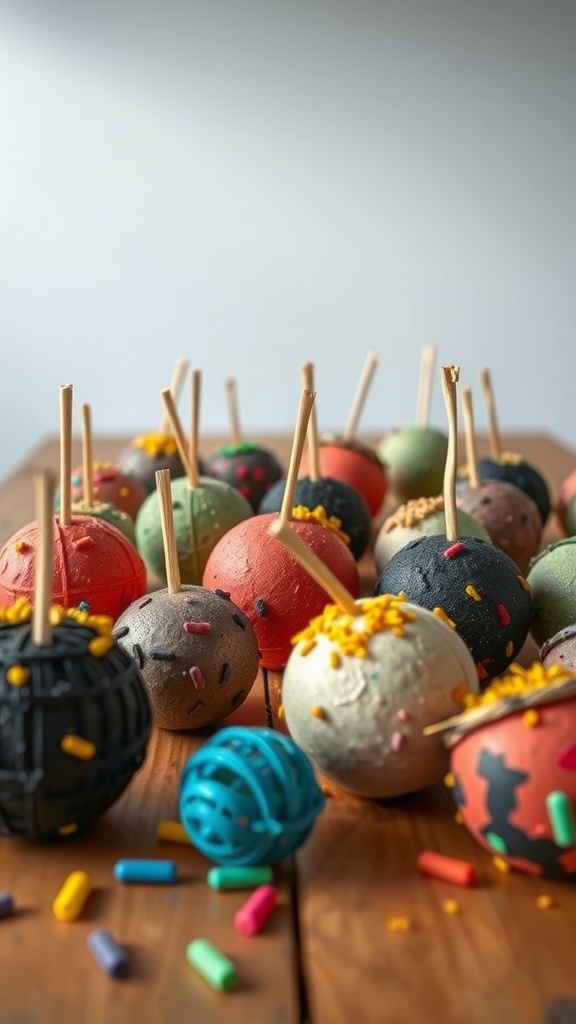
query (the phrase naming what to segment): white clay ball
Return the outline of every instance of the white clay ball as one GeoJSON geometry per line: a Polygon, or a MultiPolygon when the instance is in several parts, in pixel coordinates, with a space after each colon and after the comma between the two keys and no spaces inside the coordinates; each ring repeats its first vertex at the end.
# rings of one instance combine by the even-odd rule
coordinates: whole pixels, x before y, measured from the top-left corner
{"type": "MultiPolygon", "coordinates": [[[[423,536],[446,534],[446,521],[444,507],[444,499],[440,497],[414,499],[399,507],[383,524],[377,534],[374,545],[374,558],[378,574],[395,554],[413,540],[423,536]]],[[[486,529],[469,514],[459,509],[456,513],[457,521],[457,532],[459,537],[477,537],[491,544],[491,539],[486,529]]]]}
{"type": "Polygon", "coordinates": [[[352,619],[332,604],[300,634],[283,674],[282,697],[285,719],[290,735],[324,775],[345,789],[363,797],[386,798],[420,790],[440,780],[448,768],[448,755],[440,735],[423,736],[424,727],[461,712],[464,692],[478,693],[478,678],[470,651],[454,630],[434,614],[399,597],[386,595],[357,602],[361,613],[352,619]],[[358,656],[363,643],[366,657],[358,656]]]}

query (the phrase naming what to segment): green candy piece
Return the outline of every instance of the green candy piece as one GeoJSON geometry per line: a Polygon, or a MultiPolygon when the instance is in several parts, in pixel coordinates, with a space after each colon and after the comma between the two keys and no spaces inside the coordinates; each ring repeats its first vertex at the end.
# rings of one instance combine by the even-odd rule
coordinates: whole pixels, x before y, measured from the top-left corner
{"type": "Polygon", "coordinates": [[[186,949],[186,958],[188,962],[203,978],[212,988],[218,991],[230,991],[236,988],[239,982],[239,976],[235,964],[226,957],[211,943],[207,940],[199,938],[189,943],[186,949]]]}
{"type": "Polygon", "coordinates": [[[255,888],[260,885],[272,883],[273,878],[273,869],[268,866],[230,866],[220,866],[210,869],[207,875],[207,882],[210,888],[217,890],[234,890],[255,888]]]}
{"type": "Polygon", "coordinates": [[[572,847],[576,842],[576,821],[572,804],[569,796],[564,791],[552,791],[547,795],[545,800],[548,817],[554,838],[554,840],[559,847],[566,848],[572,847]]]}
{"type": "Polygon", "coordinates": [[[490,846],[499,854],[506,855],[508,852],[506,844],[500,836],[494,833],[486,833],[486,839],[490,846]]]}

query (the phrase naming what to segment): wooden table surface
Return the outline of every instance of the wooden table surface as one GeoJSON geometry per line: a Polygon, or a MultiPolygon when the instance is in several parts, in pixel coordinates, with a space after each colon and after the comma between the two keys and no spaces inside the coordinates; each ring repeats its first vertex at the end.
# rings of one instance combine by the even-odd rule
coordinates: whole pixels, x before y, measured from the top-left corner
{"type": "MultiPolygon", "coordinates": [[[[415,1024],[556,1024],[552,1011],[558,1000],[576,1000],[573,947],[576,930],[576,891],[571,883],[543,881],[522,874],[498,872],[489,856],[454,819],[453,810],[443,785],[392,801],[362,801],[327,784],[327,804],[310,838],[291,861],[276,869],[281,904],[263,933],[250,939],[236,935],[231,918],[247,894],[211,892],[204,880],[210,863],[193,848],[156,842],[155,825],[162,818],[176,818],[178,777],[182,765],[210,733],[178,734],[155,730],[144,765],[117,804],[96,822],[88,835],[49,847],[0,838],[0,889],[13,893],[19,913],[0,921],[0,1024],[179,1024],[190,1021],[206,1024],[230,1019],[241,1024],[415,1024]],[[209,939],[237,963],[243,982],[238,991],[216,995],[185,963],[185,945],[198,935],[209,939]],[[172,857],[179,863],[181,881],[174,887],[121,886],[113,881],[112,865],[124,856],[172,857]],[[130,952],[133,968],[130,980],[113,981],[99,971],[86,949],[87,933],[97,927],[109,928],[130,952]],[[421,876],[415,866],[420,850],[433,849],[469,860],[477,866],[478,884],[467,890],[421,876]],[[54,918],[50,905],[67,873],[81,867],[93,874],[95,889],[80,920],[65,925],[54,918]],[[386,920],[395,914],[410,919],[408,932],[388,931],[386,920]],[[538,909],[535,898],[546,892],[554,898],[552,909],[538,909]],[[456,898],[461,912],[447,916],[441,901],[456,898]]],[[[32,517],[32,470],[58,467],[58,441],[47,438],[0,487],[0,544],[32,517]]],[[[505,448],[521,452],[542,470],[555,494],[558,484],[576,465],[576,455],[547,436],[506,436],[505,448]]],[[[281,676],[270,673],[266,681],[259,677],[246,703],[227,722],[282,726],[276,715],[280,699],[281,676]]],[[[94,458],[113,460],[126,439],[110,438],[95,441],[94,458]]],[[[282,436],[261,439],[287,461],[290,441],[282,436]]],[[[375,570],[368,556],[362,562],[364,592],[370,593],[375,570]]],[[[529,641],[521,658],[531,661],[537,650],[529,641]]],[[[206,454],[223,439],[210,438],[201,445],[206,454]]],[[[545,540],[556,536],[553,520],[545,540]]],[[[486,452],[486,441],[479,439],[479,453],[486,452]]]]}

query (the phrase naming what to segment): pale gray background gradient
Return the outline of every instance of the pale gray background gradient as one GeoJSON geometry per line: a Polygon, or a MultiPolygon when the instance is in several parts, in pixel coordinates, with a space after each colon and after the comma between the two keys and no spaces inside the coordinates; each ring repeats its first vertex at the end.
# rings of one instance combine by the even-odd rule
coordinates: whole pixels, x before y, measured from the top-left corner
{"type": "MultiPolygon", "coordinates": [[[[77,427],[80,401],[92,403],[95,430],[108,434],[154,428],[162,414],[158,390],[169,383],[175,357],[185,354],[203,373],[202,425],[205,431],[227,429],[223,378],[237,376],[244,431],[290,430],[300,391],[299,364],[308,358],[316,363],[319,423],[325,428],[343,426],[367,349],[375,349],[382,359],[361,425],[375,431],[413,419],[421,346],[436,343],[440,361],[461,363],[463,382],[475,385],[478,366],[491,366],[502,428],[544,430],[576,447],[574,414],[576,293],[576,5],[573,0],[204,0],[0,0],[0,474],[4,474],[44,435],[58,430],[58,386],[74,383],[77,427]]],[[[439,385],[432,404],[432,422],[446,423],[439,385]]],[[[476,397],[476,423],[486,426],[480,395],[476,397]]]]}

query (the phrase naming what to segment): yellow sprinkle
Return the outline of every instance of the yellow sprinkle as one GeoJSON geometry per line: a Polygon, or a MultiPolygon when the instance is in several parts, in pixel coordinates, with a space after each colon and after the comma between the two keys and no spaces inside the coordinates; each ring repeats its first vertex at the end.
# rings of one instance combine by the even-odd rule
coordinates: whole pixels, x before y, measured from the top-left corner
{"type": "Polygon", "coordinates": [[[114,640],[112,637],[102,636],[98,636],[89,641],[88,646],[89,652],[95,657],[100,657],[106,654],[114,644],[114,640]]]}
{"type": "Polygon", "coordinates": [[[497,870],[504,874],[509,873],[510,867],[506,860],[499,856],[494,856],[492,859],[492,863],[497,870]]]}
{"type": "Polygon", "coordinates": [[[285,709],[283,703],[278,706],[277,712],[277,716],[279,720],[284,720],[285,716],[285,709]]]}
{"type": "Polygon", "coordinates": [[[78,827],[77,823],[73,823],[66,825],[58,827],[58,833],[62,835],[68,835],[72,834],[77,831],[78,827]]]}
{"type": "Polygon", "coordinates": [[[29,670],[23,666],[19,665],[13,665],[6,672],[6,680],[9,685],[17,687],[23,686],[27,684],[29,680],[30,674],[29,670]]]}
{"type": "Polygon", "coordinates": [[[384,524],[384,530],[388,533],[397,527],[406,527],[411,528],[436,513],[444,510],[444,501],[443,497],[430,497],[426,498],[419,498],[411,500],[399,507],[393,515],[387,518],[384,524]]]}
{"type": "Polygon", "coordinates": [[[370,637],[387,630],[399,637],[405,636],[405,625],[415,620],[415,613],[407,608],[405,596],[387,594],[357,601],[358,614],[354,616],[342,611],[339,605],[327,604],[322,614],[314,618],[307,627],[293,638],[293,643],[302,643],[302,654],[306,649],[307,645],[321,635],[332,641],[343,655],[366,659],[368,651],[368,644],[370,637]]]}
{"type": "Polygon", "coordinates": [[[157,840],[177,843],[185,845],[191,845],[191,841],[186,831],[180,822],[168,820],[159,821],[156,827],[156,836],[157,840]]]}
{"type": "Polygon", "coordinates": [[[554,900],[552,896],[548,894],[541,894],[536,897],[535,903],[538,909],[548,909],[553,908],[555,904],[554,900]]]}
{"type": "Polygon", "coordinates": [[[84,761],[90,760],[95,756],[96,750],[95,743],[73,734],[66,734],[62,739],[60,744],[62,751],[72,756],[84,761]]]}
{"type": "Polygon", "coordinates": [[[501,451],[498,457],[498,463],[501,465],[518,465],[524,461],[523,457],[520,453],[508,451],[501,451]]]}
{"type": "Polygon", "coordinates": [[[322,505],[318,505],[314,509],[310,509],[305,506],[295,506],[292,510],[292,518],[301,521],[307,521],[316,523],[330,529],[338,535],[346,544],[350,544],[350,536],[341,530],[341,520],[335,516],[328,517],[325,509],[322,505]]]}
{"type": "Polygon", "coordinates": [[[454,629],[456,628],[456,624],[447,614],[441,607],[438,606],[433,609],[433,613],[442,621],[447,625],[454,629]]]}
{"type": "Polygon", "coordinates": [[[540,717],[538,712],[535,708],[530,708],[525,711],[522,716],[522,721],[525,726],[530,727],[535,727],[540,722],[540,717]]]}
{"type": "Polygon", "coordinates": [[[303,645],[300,651],[300,655],[305,658],[316,646],[316,641],[312,639],[303,645]]]}
{"type": "Polygon", "coordinates": [[[407,916],[397,915],[388,917],[386,921],[386,927],[389,932],[408,932],[411,927],[411,921],[407,916]]]}
{"type": "Polygon", "coordinates": [[[340,655],[334,650],[330,652],[329,661],[331,669],[336,669],[340,667],[341,661],[340,655]]]}
{"type": "Polygon", "coordinates": [[[16,553],[23,553],[28,549],[29,545],[24,541],[20,540],[20,541],[15,542],[13,546],[16,553]]]}
{"type": "Polygon", "coordinates": [[[460,811],[456,811],[454,815],[454,819],[455,823],[459,825],[463,825],[464,823],[464,819],[462,814],[460,811]]]}
{"type": "Polygon", "coordinates": [[[119,496],[125,498],[129,496],[130,492],[129,488],[126,486],[122,486],[119,490],[119,496]]]}
{"type": "Polygon", "coordinates": [[[518,579],[521,586],[525,591],[529,592],[531,588],[529,583],[524,576],[520,575],[518,575],[518,579]]]}
{"type": "Polygon", "coordinates": [[[515,663],[511,664],[506,674],[499,678],[492,681],[486,689],[480,694],[467,693],[464,699],[465,710],[471,710],[479,706],[494,705],[507,698],[516,697],[555,686],[559,686],[571,680],[576,679],[576,672],[566,668],[559,664],[544,667],[541,662],[537,661],[530,666],[525,668],[515,663]]]}
{"type": "Polygon", "coordinates": [[[451,788],[455,786],[455,776],[451,773],[447,773],[443,779],[443,783],[447,788],[451,788]]]}
{"type": "Polygon", "coordinates": [[[505,654],[506,658],[511,658],[514,650],[514,646],[513,641],[509,640],[506,645],[505,650],[505,654]]]}
{"type": "Polygon", "coordinates": [[[317,705],[313,705],[310,709],[310,713],[312,717],[323,720],[327,719],[327,714],[325,709],[321,706],[317,705]]]}
{"type": "Polygon", "coordinates": [[[442,901],[441,906],[444,913],[448,915],[457,915],[460,911],[460,906],[458,902],[453,899],[449,898],[442,901]]]}
{"type": "Polygon", "coordinates": [[[465,589],[466,594],[471,597],[474,601],[478,602],[482,601],[482,597],[477,590],[472,584],[468,584],[465,589]]]}
{"type": "Polygon", "coordinates": [[[137,436],[132,443],[133,447],[144,450],[151,459],[156,459],[162,456],[170,457],[176,453],[177,447],[175,439],[173,435],[162,433],[151,433],[137,436]]]}

